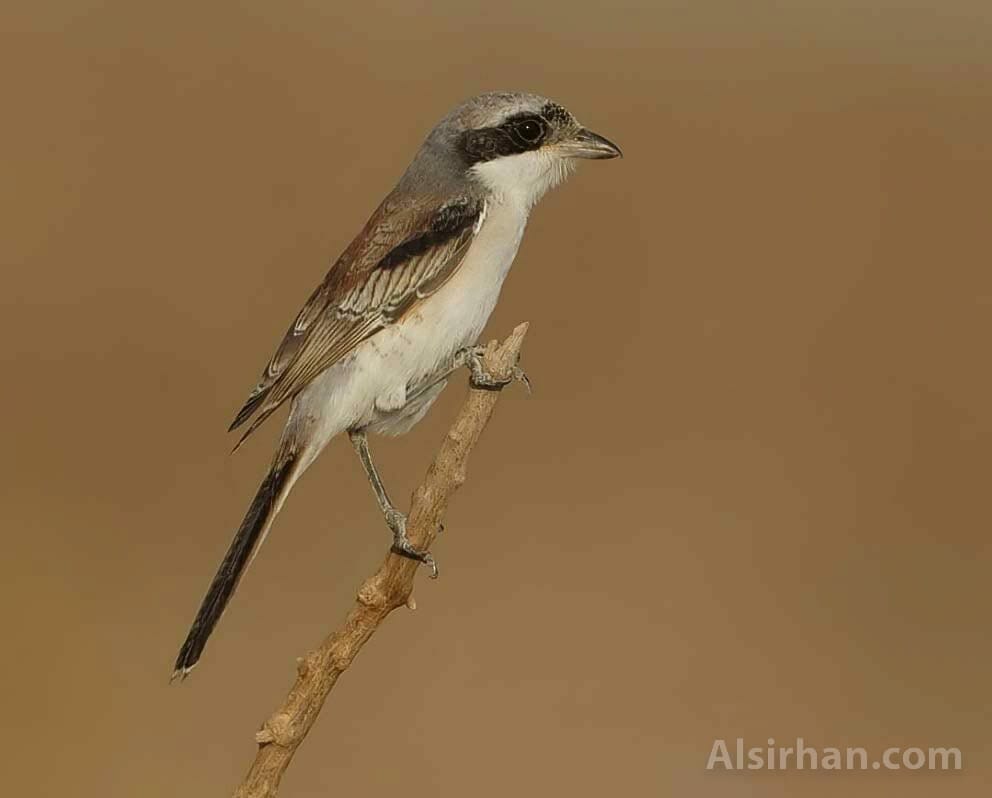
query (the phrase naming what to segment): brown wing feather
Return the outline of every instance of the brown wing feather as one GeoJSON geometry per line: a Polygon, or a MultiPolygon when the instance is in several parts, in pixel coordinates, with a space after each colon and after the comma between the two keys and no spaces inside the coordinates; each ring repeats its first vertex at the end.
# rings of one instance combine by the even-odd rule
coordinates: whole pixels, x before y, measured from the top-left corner
{"type": "Polygon", "coordinates": [[[274,410],[309,384],[317,375],[346,356],[362,342],[399,319],[420,301],[434,292],[456,272],[477,231],[485,210],[483,202],[464,198],[453,202],[398,206],[388,200],[378,209],[361,233],[338,260],[302,309],[229,429],[236,429],[258,411],[258,415],[240,440],[239,446],[274,410]]]}

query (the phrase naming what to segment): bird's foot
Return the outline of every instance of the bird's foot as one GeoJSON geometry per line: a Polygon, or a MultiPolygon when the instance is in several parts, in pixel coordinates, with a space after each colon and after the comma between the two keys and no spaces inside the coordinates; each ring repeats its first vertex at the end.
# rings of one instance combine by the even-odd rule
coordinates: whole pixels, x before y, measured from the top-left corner
{"type": "Polygon", "coordinates": [[[461,363],[468,367],[470,371],[470,385],[474,388],[483,390],[498,391],[513,382],[518,381],[524,384],[529,395],[532,391],[532,385],[526,373],[519,365],[515,365],[510,376],[503,378],[499,378],[491,374],[485,367],[482,359],[485,352],[485,347],[479,346],[472,346],[459,350],[456,354],[456,362],[461,363]]]}
{"type": "Polygon", "coordinates": [[[436,562],[430,552],[416,549],[408,538],[406,532],[406,515],[394,509],[386,513],[386,521],[393,534],[393,543],[390,550],[397,555],[418,561],[431,568],[430,578],[434,579],[438,578],[438,568],[436,562]]]}

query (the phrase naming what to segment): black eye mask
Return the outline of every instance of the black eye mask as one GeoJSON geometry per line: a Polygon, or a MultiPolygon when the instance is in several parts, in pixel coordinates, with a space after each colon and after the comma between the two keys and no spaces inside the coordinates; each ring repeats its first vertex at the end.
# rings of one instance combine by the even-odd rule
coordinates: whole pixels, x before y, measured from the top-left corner
{"type": "Polygon", "coordinates": [[[545,140],[550,130],[548,122],[540,116],[527,113],[523,113],[510,118],[497,127],[484,128],[467,131],[462,134],[459,144],[460,148],[470,165],[491,160],[500,157],[537,150],[545,140]]]}

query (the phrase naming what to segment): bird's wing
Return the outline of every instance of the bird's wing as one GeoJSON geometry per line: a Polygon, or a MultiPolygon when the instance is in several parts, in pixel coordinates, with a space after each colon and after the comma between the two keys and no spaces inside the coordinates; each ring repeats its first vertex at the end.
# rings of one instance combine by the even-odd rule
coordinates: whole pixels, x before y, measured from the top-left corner
{"type": "Polygon", "coordinates": [[[462,198],[451,201],[404,203],[387,199],[376,211],[364,229],[341,256],[301,310],[231,426],[232,431],[258,412],[238,446],[281,404],[301,391],[320,373],[352,352],[361,342],[395,322],[418,303],[438,290],[458,269],[486,214],[483,200],[462,198]]]}

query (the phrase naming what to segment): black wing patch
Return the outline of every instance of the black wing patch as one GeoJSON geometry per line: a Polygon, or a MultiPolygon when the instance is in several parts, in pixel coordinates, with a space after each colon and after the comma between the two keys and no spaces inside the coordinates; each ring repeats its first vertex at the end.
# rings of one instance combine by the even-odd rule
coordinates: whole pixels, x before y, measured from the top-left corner
{"type": "MultiPolygon", "coordinates": [[[[231,430],[243,425],[252,415],[258,414],[242,441],[284,401],[294,396],[319,374],[344,357],[363,341],[396,321],[415,304],[435,292],[454,274],[465,255],[484,215],[485,203],[477,200],[461,200],[447,204],[407,228],[417,231],[381,255],[369,251],[359,252],[346,283],[331,284],[334,268],[302,310],[231,426],[231,430]]],[[[389,230],[372,228],[366,231],[365,242],[374,240],[377,233],[389,230]]],[[[397,224],[401,217],[382,219],[382,225],[397,224]]]]}
{"type": "Polygon", "coordinates": [[[381,259],[377,265],[378,269],[392,269],[460,235],[477,223],[480,213],[480,208],[474,204],[447,205],[439,211],[431,222],[430,230],[418,236],[412,238],[397,246],[381,259]]]}

